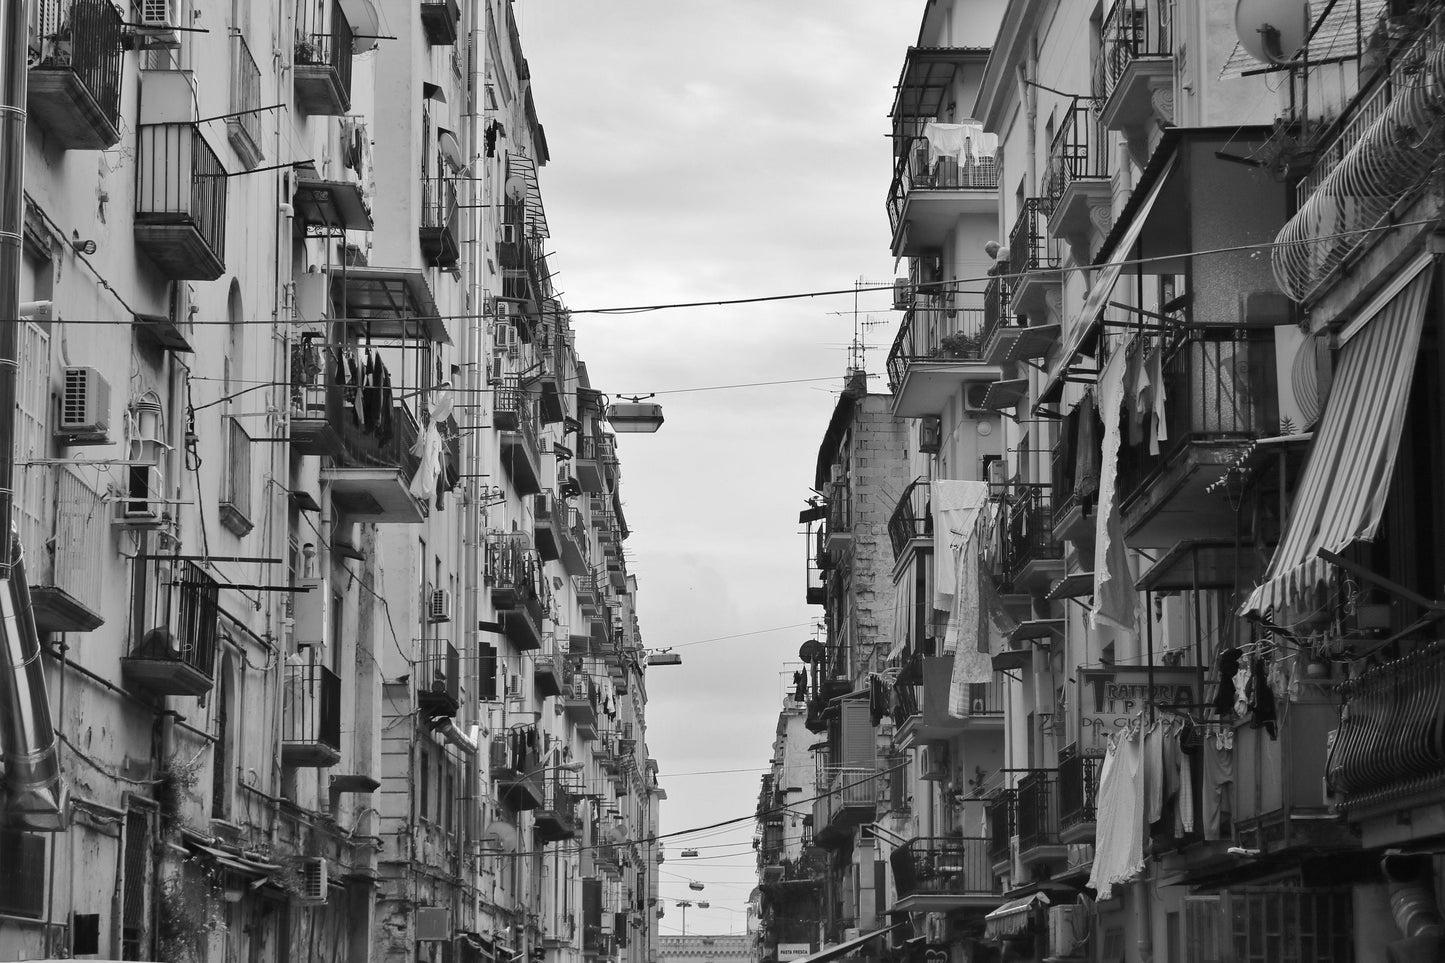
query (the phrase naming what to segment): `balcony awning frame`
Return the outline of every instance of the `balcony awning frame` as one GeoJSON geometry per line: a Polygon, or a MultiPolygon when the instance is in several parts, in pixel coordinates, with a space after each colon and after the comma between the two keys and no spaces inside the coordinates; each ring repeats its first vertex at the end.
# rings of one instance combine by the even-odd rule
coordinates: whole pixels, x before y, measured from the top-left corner
{"type": "Polygon", "coordinates": [[[1119,219],[1120,223],[1111,233],[1094,264],[1097,269],[1082,308],[1069,329],[1067,337],[1038,394],[1040,403],[1050,403],[1056,400],[1082,347],[1098,333],[1104,311],[1145,226],[1151,211],[1170,180],[1170,175],[1178,164],[1178,152],[1168,151],[1166,157],[1156,166],[1152,162],[1119,219]]]}
{"type": "Polygon", "coordinates": [[[909,47],[896,88],[895,100],[889,115],[895,121],[937,118],[943,106],[943,101],[962,62],[970,56],[987,57],[988,48],[926,47],[909,47]]]}
{"type": "Polygon", "coordinates": [[[421,268],[380,267],[345,265],[325,268],[331,277],[330,296],[337,313],[349,329],[377,340],[420,340],[451,343],[451,339],[421,268]]]}

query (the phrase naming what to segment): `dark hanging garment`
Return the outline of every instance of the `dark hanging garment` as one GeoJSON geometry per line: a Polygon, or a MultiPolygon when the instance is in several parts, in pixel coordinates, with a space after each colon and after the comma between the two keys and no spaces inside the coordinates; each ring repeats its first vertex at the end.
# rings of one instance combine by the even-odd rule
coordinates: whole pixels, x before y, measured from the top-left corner
{"type": "Polygon", "coordinates": [[[1075,493],[1084,506],[1087,513],[1091,511],[1099,490],[1101,459],[1101,425],[1092,393],[1087,393],[1079,404],[1079,430],[1075,466],[1075,493]]]}
{"type": "Polygon", "coordinates": [[[1219,682],[1213,706],[1218,715],[1225,718],[1234,717],[1237,694],[1234,680],[1238,671],[1242,653],[1238,647],[1221,650],[1218,657],[1219,682]]]}
{"type": "Polygon", "coordinates": [[[1260,657],[1253,660],[1251,685],[1253,700],[1251,704],[1252,716],[1252,727],[1257,728],[1264,728],[1272,739],[1277,738],[1277,710],[1275,697],[1268,680],[1268,659],[1260,657]]]}
{"type": "Polygon", "coordinates": [[[339,373],[338,380],[343,386],[343,398],[345,406],[350,412],[355,424],[360,425],[362,421],[360,407],[359,389],[360,385],[360,373],[355,354],[351,349],[344,349],[341,365],[345,373],[339,373]]]}
{"type": "Polygon", "coordinates": [[[371,434],[376,434],[379,429],[381,392],[381,365],[379,356],[368,348],[362,388],[363,430],[371,434]]]}
{"type": "Polygon", "coordinates": [[[378,361],[379,369],[379,380],[377,422],[376,434],[379,442],[383,445],[387,444],[392,438],[394,426],[393,414],[394,398],[390,374],[384,365],[378,361]]]}

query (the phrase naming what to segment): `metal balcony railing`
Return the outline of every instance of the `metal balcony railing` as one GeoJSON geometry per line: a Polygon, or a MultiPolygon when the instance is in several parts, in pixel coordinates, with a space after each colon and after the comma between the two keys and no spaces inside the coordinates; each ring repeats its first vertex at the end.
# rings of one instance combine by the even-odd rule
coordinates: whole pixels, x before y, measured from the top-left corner
{"type": "Polygon", "coordinates": [[[413,642],[418,651],[418,658],[414,668],[419,706],[434,716],[451,716],[459,709],[461,692],[461,665],[459,653],[449,640],[438,638],[424,638],[413,642]]]}
{"type": "Polygon", "coordinates": [[[971,894],[994,894],[999,892],[999,883],[992,870],[989,839],[982,837],[917,837],[891,852],[890,860],[899,899],[916,894],[962,895],[971,894]]]}
{"type": "Polygon", "coordinates": [[[1066,830],[1078,825],[1094,822],[1099,777],[1103,759],[1103,755],[1080,753],[1074,745],[1059,751],[1057,781],[1059,829],[1066,830]]]}
{"type": "Polygon", "coordinates": [[[1060,261],[1057,243],[1049,238],[1047,228],[1046,199],[1036,197],[1024,199],[1008,239],[1008,266],[1010,271],[1016,273],[1057,267],[1060,261]]]}
{"type": "Polygon", "coordinates": [[[1053,774],[1037,770],[1026,775],[1019,781],[1016,791],[1016,823],[1020,852],[1027,853],[1042,846],[1058,844],[1059,817],[1058,812],[1058,795],[1053,774]]]}
{"type": "Polygon", "coordinates": [[[920,538],[930,538],[932,534],[931,487],[927,479],[915,479],[903,492],[888,522],[888,532],[895,559],[902,555],[911,541],[920,538]]]}
{"type": "Polygon", "coordinates": [[[995,276],[989,280],[985,288],[983,312],[984,316],[980,339],[981,344],[986,344],[999,327],[1016,323],[1011,307],[1012,287],[1009,278],[995,276]]]}
{"type": "Polygon", "coordinates": [[[1170,15],[1172,4],[1167,0],[1116,0],[1101,25],[1102,51],[1096,63],[1095,94],[1107,100],[1128,67],[1134,60],[1146,57],[1165,57],[1173,55],[1170,15]]]}
{"type": "Polygon", "coordinates": [[[1158,471],[1167,466],[1189,445],[1229,441],[1244,442],[1274,428],[1278,419],[1274,342],[1271,329],[1185,329],[1181,327],[1178,336],[1159,350],[1164,350],[1165,419],[1167,440],[1159,442],[1159,454],[1152,454],[1148,444],[1122,446],[1118,490],[1123,504],[1158,471]]]}
{"type": "Polygon", "coordinates": [[[1327,776],[1330,789],[1342,796],[1345,809],[1352,810],[1402,803],[1417,795],[1434,792],[1445,782],[1445,741],[1440,735],[1445,729],[1445,641],[1434,641],[1398,658],[1372,666],[1339,687],[1345,705],[1335,744],[1328,761],[1327,776]]]}
{"type": "Polygon", "coordinates": [[[985,802],[985,819],[988,829],[988,855],[996,863],[1008,859],[1010,855],[1010,841],[1015,832],[1015,789],[1000,789],[985,802]]]}
{"type": "Polygon", "coordinates": [[[146,566],[146,580],[150,589],[133,625],[130,653],[122,665],[125,674],[156,692],[167,694],[201,695],[211,688],[218,641],[218,609],[219,583],[195,562],[156,556],[149,559],[137,559],[136,564],[146,566]]]}
{"type": "Polygon", "coordinates": [[[934,362],[976,361],[980,359],[985,327],[985,311],[983,307],[955,307],[953,297],[918,297],[906,312],[887,359],[887,368],[890,390],[897,393],[910,365],[934,362]]]}
{"type": "Polygon", "coordinates": [[[228,119],[227,124],[242,133],[253,150],[259,155],[262,151],[262,129],[261,73],[243,35],[233,31],[232,40],[231,112],[234,116],[228,119]]]}
{"type": "Polygon", "coordinates": [[[30,7],[31,71],[69,71],[77,78],[111,128],[118,128],[120,111],[122,47],[124,36],[124,23],[114,4],[106,0],[36,0],[30,7]]]}
{"type": "Polygon", "coordinates": [[[1092,97],[1074,97],[1066,111],[1051,143],[1044,181],[1045,193],[1042,203],[1045,218],[1052,216],[1060,200],[1071,185],[1082,180],[1100,180],[1109,178],[1107,142],[1100,118],[1102,100],[1092,97]]]}
{"type": "Polygon", "coordinates": [[[1011,579],[1015,577],[1030,563],[1062,558],[1062,544],[1054,537],[1052,503],[1050,486],[1043,484],[1014,483],[1005,501],[1005,527],[1004,531],[1007,567],[1011,579]]]}
{"type": "Polygon", "coordinates": [[[190,225],[216,259],[224,261],[227,188],[226,173],[218,157],[195,126],[188,124],[149,124],[138,127],[138,157],[136,167],[136,224],[157,225],[190,225]]]}
{"type": "Polygon", "coordinates": [[[318,664],[287,665],[286,680],[286,699],[283,715],[283,752],[290,746],[303,752],[312,747],[325,747],[336,753],[340,751],[341,679],[326,666],[318,664]]]}
{"type": "Polygon", "coordinates": [[[912,190],[923,189],[933,191],[991,191],[996,189],[998,173],[994,157],[979,157],[959,165],[955,158],[943,157],[931,161],[927,138],[920,136],[911,136],[897,146],[898,158],[887,201],[890,226],[896,233],[907,198],[912,190]]]}
{"type": "Polygon", "coordinates": [[[349,99],[351,90],[354,33],[340,4],[334,1],[330,4],[314,3],[299,3],[296,9],[294,58],[296,65],[311,65],[328,66],[335,71],[342,90],[349,99]]]}

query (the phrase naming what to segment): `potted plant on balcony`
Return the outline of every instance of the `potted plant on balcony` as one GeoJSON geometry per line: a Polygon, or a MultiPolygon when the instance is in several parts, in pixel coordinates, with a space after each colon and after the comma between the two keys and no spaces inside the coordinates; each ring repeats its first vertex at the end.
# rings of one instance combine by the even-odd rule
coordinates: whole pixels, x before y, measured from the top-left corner
{"type": "Polygon", "coordinates": [[[981,336],[963,333],[959,332],[945,336],[940,339],[938,348],[935,353],[935,357],[947,359],[977,359],[980,355],[982,344],[981,336]]]}

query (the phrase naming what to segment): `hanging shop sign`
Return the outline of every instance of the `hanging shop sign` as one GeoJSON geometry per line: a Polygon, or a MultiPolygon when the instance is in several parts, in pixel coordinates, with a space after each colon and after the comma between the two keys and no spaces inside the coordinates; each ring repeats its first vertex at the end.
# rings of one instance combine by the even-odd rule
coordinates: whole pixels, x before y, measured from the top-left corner
{"type": "Polygon", "coordinates": [[[1200,702],[1201,672],[1196,668],[1155,668],[1151,671],[1141,667],[1113,667],[1105,669],[1083,669],[1078,672],[1079,750],[1083,752],[1105,751],[1110,736],[1126,727],[1130,719],[1152,702],[1157,705],[1193,706],[1200,702]]]}

